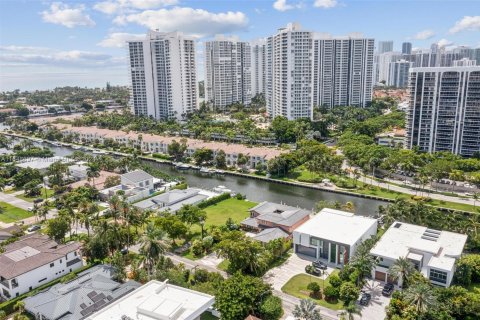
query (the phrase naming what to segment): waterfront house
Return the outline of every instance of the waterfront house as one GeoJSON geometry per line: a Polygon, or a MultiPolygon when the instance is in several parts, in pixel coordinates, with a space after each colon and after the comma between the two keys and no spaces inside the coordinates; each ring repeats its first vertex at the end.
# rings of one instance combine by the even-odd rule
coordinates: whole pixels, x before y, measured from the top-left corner
{"type": "Polygon", "coordinates": [[[455,270],[455,264],[457,260],[461,255],[467,239],[467,235],[444,231],[436,230],[421,226],[396,221],[386,231],[370,252],[373,256],[377,258],[379,263],[372,272],[372,277],[377,280],[396,284],[403,285],[388,275],[388,269],[401,257],[408,259],[415,267],[420,272],[435,285],[447,287],[451,284],[455,270]]]}
{"type": "Polygon", "coordinates": [[[190,188],[183,190],[175,189],[164,193],[139,202],[133,205],[143,210],[150,209],[155,210],[164,211],[168,210],[173,213],[179,210],[182,206],[187,204],[194,205],[199,203],[211,197],[216,195],[216,194],[203,190],[195,188],[190,188]]]}
{"type": "Polygon", "coordinates": [[[337,266],[342,266],[346,264],[354,254],[356,249],[362,242],[376,234],[377,230],[377,220],[362,216],[355,215],[352,213],[333,209],[325,208],[299,227],[293,231],[293,241],[296,254],[297,253],[323,260],[328,263],[337,266]]]}
{"type": "Polygon", "coordinates": [[[289,238],[294,230],[310,218],[310,212],[307,210],[282,204],[264,201],[249,210],[250,212],[250,217],[242,221],[240,224],[243,229],[249,231],[258,232],[253,238],[265,243],[278,238],[289,238]]]}

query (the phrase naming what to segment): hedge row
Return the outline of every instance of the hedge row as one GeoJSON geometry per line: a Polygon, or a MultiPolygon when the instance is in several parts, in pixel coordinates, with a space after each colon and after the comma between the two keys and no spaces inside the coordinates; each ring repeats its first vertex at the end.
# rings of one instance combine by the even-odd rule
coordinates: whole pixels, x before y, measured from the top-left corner
{"type": "MultiPolygon", "coordinates": [[[[32,296],[52,286],[61,282],[63,278],[64,277],[61,277],[54,280],[36,288],[26,293],[12,299],[4,302],[0,304],[0,310],[1,310],[5,311],[7,315],[12,313],[16,310],[14,310],[14,306],[18,300],[19,301],[20,301],[30,296],[32,296]]],[[[86,265],[79,269],[72,272],[76,275],[94,266],[95,265],[86,265]]]]}
{"type": "Polygon", "coordinates": [[[199,208],[203,209],[207,207],[215,204],[222,201],[230,198],[231,197],[230,193],[224,193],[218,196],[214,197],[213,197],[204,201],[203,201],[200,203],[198,205],[199,208]]]}

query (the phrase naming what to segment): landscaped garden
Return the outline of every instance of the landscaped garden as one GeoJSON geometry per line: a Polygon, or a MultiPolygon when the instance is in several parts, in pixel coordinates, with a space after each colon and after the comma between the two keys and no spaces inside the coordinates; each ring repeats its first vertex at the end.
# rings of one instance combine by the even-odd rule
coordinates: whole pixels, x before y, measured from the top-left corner
{"type": "Polygon", "coordinates": [[[223,225],[230,218],[236,223],[240,222],[251,215],[248,210],[258,204],[252,201],[244,200],[240,200],[236,198],[230,198],[220,202],[207,207],[204,209],[207,213],[206,226],[217,225],[215,226],[223,225]]]}
{"type": "Polygon", "coordinates": [[[32,213],[28,211],[14,206],[10,204],[4,202],[0,202],[0,221],[4,222],[5,223],[9,223],[24,219],[32,216],[32,213]]]}
{"type": "Polygon", "coordinates": [[[325,281],[318,277],[312,275],[304,274],[298,274],[293,277],[283,286],[281,290],[286,293],[299,298],[304,299],[308,298],[313,300],[318,304],[327,308],[335,310],[339,310],[343,308],[343,302],[337,299],[327,301],[323,295],[323,298],[321,294],[317,296],[313,296],[311,291],[308,287],[311,282],[319,284],[320,291],[324,291],[324,288],[331,287],[329,279],[332,275],[337,275],[339,270],[335,270],[332,274],[327,277],[325,281]]]}
{"type": "Polygon", "coordinates": [[[50,189],[44,189],[42,188],[40,195],[31,197],[24,194],[17,195],[16,197],[29,202],[33,202],[35,199],[39,198],[43,199],[52,197],[54,194],[54,190],[50,189]]]}

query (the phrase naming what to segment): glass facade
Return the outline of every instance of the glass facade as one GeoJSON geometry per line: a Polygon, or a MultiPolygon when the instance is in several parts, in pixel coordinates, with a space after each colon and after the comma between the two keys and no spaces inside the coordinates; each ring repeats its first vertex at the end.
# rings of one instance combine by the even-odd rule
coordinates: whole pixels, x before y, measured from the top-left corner
{"type": "Polygon", "coordinates": [[[442,283],[446,284],[447,280],[447,272],[440,271],[435,269],[430,269],[429,279],[432,281],[439,282],[437,283],[442,283]]]}

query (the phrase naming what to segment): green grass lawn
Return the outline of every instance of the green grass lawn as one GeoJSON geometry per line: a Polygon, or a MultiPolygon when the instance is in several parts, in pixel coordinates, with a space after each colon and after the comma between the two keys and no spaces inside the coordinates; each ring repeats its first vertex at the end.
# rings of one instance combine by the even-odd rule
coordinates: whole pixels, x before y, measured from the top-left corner
{"type": "Polygon", "coordinates": [[[219,267],[217,268],[223,271],[227,271],[230,263],[229,260],[226,259],[224,260],[220,263],[219,263],[217,267],[219,267]]]}
{"type": "MultiPolygon", "coordinates": [[[[19,195],[15,196],[20,199],[22,199],[29,202],[33,202],[35,199],[40,198],[45,199],[45,189],[42,188],[41,193],[40,195],[32,197],[25,196],[24,194],[19,195]]],[[[53,196],[54,194],[54,190],[50,189],[46,189],[47,198],[49,198],[53,196]]]]}
{"type": "Polygon", "coordinates": [[[224,200],[216,204],[209,206],[204,209],[207,212],[206,227],[213,225],[224,225],[228,218],[232,218],[234,222],[239,223],[250,215],[248,210],[258,204],[251,201],[243,200],[239,200],[235,198],[229,198],[231,199],[224,200]]]}
{"type": "MultiPolygon", "coordinates": [[[[324,307],[334,310],[342,310],[343,304],[340,300],[335,303],[331,303],[326,301],[322,299],[314,299],[309,296],[309,291],[307,287],[310,282],[317,282],[323,290],[323,288],[330,284],[328,278],[324,281],[318,277],[306,274],[298,274],[293,277],[283,286],[281,290],[286,293],[301,299],[309,298],[318,304],[324,307]]],[[[338,274],[338,270],[336,270],[331,274],[338,274]]]]}
{"type": "Polygon", "coordinates": [[[3,209],[0,214],[0,221],[7,223],[13,222],[27,218],[32,216],[33,215],[29,212],[23,209],[16,207],[4,202],[0,202],[0,207],[3,209]]]}

